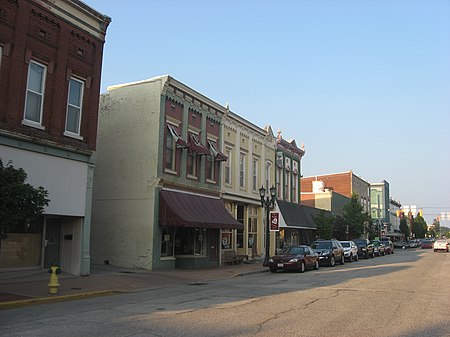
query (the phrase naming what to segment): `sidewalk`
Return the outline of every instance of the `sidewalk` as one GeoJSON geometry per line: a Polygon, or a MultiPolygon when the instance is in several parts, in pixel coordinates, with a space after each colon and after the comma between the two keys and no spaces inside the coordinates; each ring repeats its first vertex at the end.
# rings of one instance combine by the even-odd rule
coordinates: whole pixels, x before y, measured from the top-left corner
{"type": "Polygon", "coordinates": [[[268,268],[263,267],[261,262],[243,264],[205,269],[174,270],[164,271],[141,271],[104,265],[92,265],[90,276],[76,276],[64,273],[59,275],[60,286],[56,295],[48,294],[48,285],[50,274],[46,271],[37,270],[6,272],[0,272],[0,310],[5,309],[40,303],[46,303],[90,297],[110,295],[116,293],[136,292],[151,289],[161,288],[178,284],[185,284],[200,283],[215,280],[236,277],[254,273],[267,272],[268,268]]]}

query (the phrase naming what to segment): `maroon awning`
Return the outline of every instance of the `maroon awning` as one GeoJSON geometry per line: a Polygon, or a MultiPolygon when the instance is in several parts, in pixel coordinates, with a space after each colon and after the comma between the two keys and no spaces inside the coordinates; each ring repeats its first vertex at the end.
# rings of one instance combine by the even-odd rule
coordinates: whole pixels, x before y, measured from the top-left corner
{"type": "Polygon", "coordinates": [[[210,147],[211,153],[214,157],[216,161],[227,161],[228,157],[226,155],[219,151],[217,147],[215,142],[208,140],[208,142],[210,147]]]}
{"type": "Polygon", "coordinates": [[[177,148],[187,148],[188,146],[187,142],[181,137],[175,127],[167,123],[168,130],[169,130],[177,146],[177,148]]]}
{"type": "Polygon", "coordinates": [[[199,155],[205,155],[209,154],[209,150],[198,140],[197,136],[191,133],[190,132],[189,143],[189,147],[191,151],[196,153],[199,155]]]}
{"type": "Polygon", "coordinates": [[[223,202],[219,199],[194,195],[190,194],[171,191],[163,190],[160,193],[160,226],[205,228],[243,229],[243,225],[231,216],[224,206],[223,202]]]}

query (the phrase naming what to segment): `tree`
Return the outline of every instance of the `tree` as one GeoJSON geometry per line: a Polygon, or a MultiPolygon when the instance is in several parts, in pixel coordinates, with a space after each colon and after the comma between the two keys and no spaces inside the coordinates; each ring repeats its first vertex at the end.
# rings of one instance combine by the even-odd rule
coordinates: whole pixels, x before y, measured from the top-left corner
{"type": "Polygon", "coordinates": [[[0,157],[0,233],[1,239],[5,239],[10,228],[15,226],[33,222],[37,217],[43,213],[45,206],[48,206],[50,200],[47,199],[48,193],[42,186],[35,188],[26,182],[27,178],[26,172],[21,168],[15,169],[10,162],[5,167],[0,157]]]}
{"type": "Polygon", "coordinates": [[[316,231],[316,235],[318,238],[325,239],[331,239],[333,235],[335,217],[331,214],[329,215],[326,213],[322,211],[317,215],[313,217],[314,221],[315,222],[317,227],[316,231]]]}
{"type": "Polygon", "coordinates": [[[410,232],[409,227],[407,223],[406,218],[401,218],[400,222],[400,226],[399,226],[401,233],[403,233],[405,237],[405,238],[409,238],[410,232]]]}
{"type": "Polygon", "coordinates": [[[427,226],[425,220],[421,215],[416,215],[418,216],[414,219],[413,220],[413,233],[415,234],[415,238],[423,238],[426,236],[427,232],[427,226]]]}
{"type": "Polygon", "coordinates": [[[359,201],[358,195],[353,193],[350,203],[346,204],[343,208],[343,217],[344,221],[348,226],[348,232],[349,238],[359,238],[363,235],[364,231],[364,222],[370,220],[370,217],[367,212],[363,212],[363,208],[359,201]]]}
{"type": "Polygon", "coordinates": [[[344,240],[348,240],[348,225],[345,221],[345,219],[341,216],[336,216],[335,219],[334,224],[333,237],[337,239],[342,241],[344,240]]]}

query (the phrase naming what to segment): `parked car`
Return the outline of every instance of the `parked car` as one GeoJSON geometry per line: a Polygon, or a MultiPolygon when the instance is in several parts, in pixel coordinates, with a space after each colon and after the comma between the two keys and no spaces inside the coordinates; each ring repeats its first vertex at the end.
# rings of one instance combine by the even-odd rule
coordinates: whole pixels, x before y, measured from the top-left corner
{"type": "Polygon", "coordinates": [[[409,247],[409,243],[405,241],[396,241],[393,243],[395,248],[401,249],[405,249],[405,248],[409,247]]]}
{"type": "Polygon", "coordinates": [[[280,270],[288,270],[302,272],[302,273],[308,268],[319,269],[319,262],[318,255],[310,246],[304,245],[296,245],[290,247],[284,251],[281,255],[276,255],[269,259],[269,265],[270,271],[274,273],[280,270]]]}
{"type": "Polygon", "coordinates": [[[369,240],[365,239],[355,239],[352,241],[354,241],[358,248],[358,256],[366,259],[375,257],[374,256],[374,249],[373,244],[371,244],[369,240]]]}
{"type": "Polygon", "coordinates": [[[385,254],[385,246],[381,241],[377,240],[372,240],[371,243],[373,244],[374,248],[374,255],[377,256],[384,256],[385,254]]]}
{"type": "Polygon", "coordinates": [[[412,248],[416,248],[420,246],[420,240],[418,240],[412,239],[414,240],[410,240],[409,243],[409,247],[412,248]]]}
{"type": "Polygon", "coordinates": [[[449,252],[449,243],[444,239],[439,239],[434,242],[433,245],[434,252],[437,252],[438,250],[442,250],[446,252],[449,252]]]}
{"type": "Polygon", "coordinates": [[[394,254],[394,245],[392,241],[388,240],[383,240],[382,238],[381,242],[385,245],[385,253],[388,254],[394,254]]]}
{"type": "Polygon", "coordinates": [[[344,249],[344,255],[345,259],[349,262],[356,261],[358,261],[359,257],[358,256],[358,248],[356,244],[352,241],[340,241],[340,242],[344,249]]]}
{"type": "Polygon", "coordinates": [[[319,263],[322,265],[328,265],[333,267],[337,261],[341,264],[345,264],[344,249],[339,241],[333,239],[331,240],[325,240],[315,241],[311,247],[316,251],[319,256],[319,263]]]}
{"type": "Polygon", "coordinates": [[[429,249],[433,248],[433,241],[429,239],[424,239],[420,241],[420,245],[421,249],[429,249]]]}

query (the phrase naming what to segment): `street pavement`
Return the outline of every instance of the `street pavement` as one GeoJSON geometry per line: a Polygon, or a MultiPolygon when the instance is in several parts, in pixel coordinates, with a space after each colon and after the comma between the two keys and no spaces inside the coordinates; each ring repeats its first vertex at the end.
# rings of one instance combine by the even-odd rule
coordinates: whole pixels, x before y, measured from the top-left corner
{"type": "Polygon", "coordinates": [[[262,262],[256,261],[252,263],[247,262],[236,265],[221,266],[216,268],[160,271],[146,271],[121,268],[108,265],[92,265],[90,276],[77,276],[65,273],[59,275],[59,285],[57,294],[50,294],[48,286],[50,275],[47,270],[36,270],[0,272],[0,310],[42,303],[48,303],[60,301],[74,300],[88,297],[105,296],[117,293],[130,293],[150,289],[156,289],[178,284],[192,284],[241,276],[254,273],[267,272],[268,268],[262,266],[262,262]]]}

